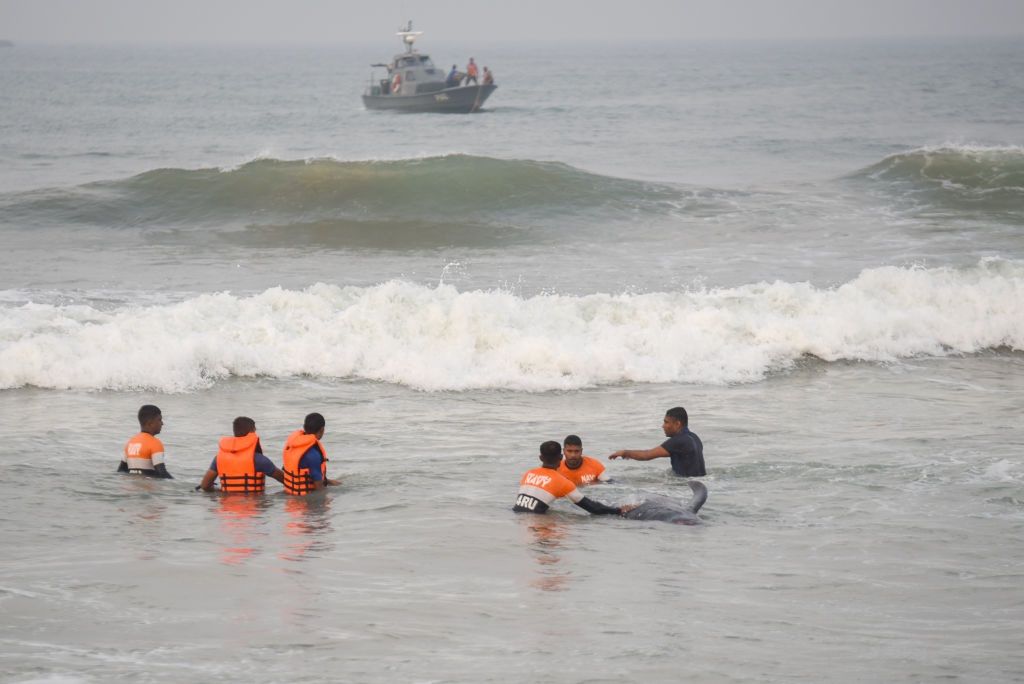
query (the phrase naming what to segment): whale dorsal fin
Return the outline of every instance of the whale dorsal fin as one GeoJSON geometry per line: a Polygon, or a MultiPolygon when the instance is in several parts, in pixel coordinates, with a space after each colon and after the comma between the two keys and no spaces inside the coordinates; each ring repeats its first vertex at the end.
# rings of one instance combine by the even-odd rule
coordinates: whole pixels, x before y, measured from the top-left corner
{"type": "Polygon", "coordinates": [[[689,510],[694,513],[697,513],[707,500],[708,493],[704,484],[698,481],[690,480],[688,484],[693,492],[693,496],[689,504],[689,510]]]}

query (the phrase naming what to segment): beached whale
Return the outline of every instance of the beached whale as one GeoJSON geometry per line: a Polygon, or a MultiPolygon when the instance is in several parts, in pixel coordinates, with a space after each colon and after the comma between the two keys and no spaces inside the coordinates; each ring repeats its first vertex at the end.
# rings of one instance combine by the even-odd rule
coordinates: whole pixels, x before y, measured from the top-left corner
{"type": "Polygon", "coordinates": [[[625,514],[625,518],[637,520],[656,520],[674,523],[691,525],[700,524],[701,521],[696,514],[707,499],[707,488],[700,482],[692,480],[688,483],[693,493],[691,500],[685,505],[678,501],[668,497],[655,495],[650,497],[637,507],[625,514]]]}

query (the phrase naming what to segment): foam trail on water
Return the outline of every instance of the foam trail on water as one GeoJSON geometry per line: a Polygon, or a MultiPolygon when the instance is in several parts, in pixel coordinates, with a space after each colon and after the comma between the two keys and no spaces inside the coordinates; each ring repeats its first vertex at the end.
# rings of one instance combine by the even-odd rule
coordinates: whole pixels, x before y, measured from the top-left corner
{"type": "Polygon", "coordinates": [[[810,355],[826,361],[887,361],[914,356],[970,353],[992,348],[1024,349],[1024,262],[988,259],[969,269],[876,267],[835,288],[819,288],[806,283],[764,282],[731,288],[639,294],[543,295],[525,298],[503,291],[460,291],[449,285],[430,287],[394,280],[370,287],[347,287],[319,284],[300,292],[273,288],[256,295],[206,294],[172,304],[140,305],[101,310],[88,305],[7,304],[0,308],[0,389],[31,385],[48,388],[194,390],[231,376],[358,378],[397,383],[424,390],[491,388],[538,391],[632,382],[736,383],[757,381],[810,355]]]}

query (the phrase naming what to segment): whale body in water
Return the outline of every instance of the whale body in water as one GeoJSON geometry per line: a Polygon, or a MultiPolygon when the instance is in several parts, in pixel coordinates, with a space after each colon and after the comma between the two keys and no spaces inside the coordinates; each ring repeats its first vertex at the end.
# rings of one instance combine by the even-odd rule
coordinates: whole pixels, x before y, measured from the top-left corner
{"type": "Polygon", "coordinates": [[[707,499],[707,489],[702,483],[692,480],[688,483],[694,495],[687,505],[666,496],[651,496],[638,506],[625,514],[624,518],[638,520],[656,520],[680,524],[693,525],[700,524],[700,520],[696,514],[707,499]]]}

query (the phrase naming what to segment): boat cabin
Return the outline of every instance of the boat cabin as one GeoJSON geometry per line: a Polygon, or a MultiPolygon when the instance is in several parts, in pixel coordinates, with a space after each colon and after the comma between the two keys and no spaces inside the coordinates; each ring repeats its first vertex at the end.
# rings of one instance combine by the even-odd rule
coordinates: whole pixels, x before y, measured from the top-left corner
{"type": "Polygon", "coordinates": [[[378,64],[371,65],[375,67],[383,67],[387,69],[387,77],[371,85],[370,95],[412,95],[435,92],[445,89],[446,73],[435,67],[430,57],[415,50],[413,46],[416,39],[423,33],[411,31],[411,21],[406,28],[398,33],[407,47],[406,52],[395,55],[388,65],[378,64]]]}

